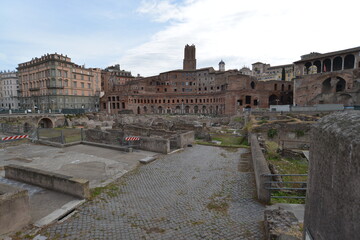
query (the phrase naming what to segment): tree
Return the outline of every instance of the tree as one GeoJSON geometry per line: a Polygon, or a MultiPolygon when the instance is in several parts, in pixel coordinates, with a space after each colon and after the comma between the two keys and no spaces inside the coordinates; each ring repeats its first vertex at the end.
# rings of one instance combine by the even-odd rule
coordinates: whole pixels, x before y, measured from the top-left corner
{"type": "Polygon", "coordinates": [[[282,68],[282,75],[281,80],[285,81],[286,76],[285,75],[285,68],[282,68]]]}

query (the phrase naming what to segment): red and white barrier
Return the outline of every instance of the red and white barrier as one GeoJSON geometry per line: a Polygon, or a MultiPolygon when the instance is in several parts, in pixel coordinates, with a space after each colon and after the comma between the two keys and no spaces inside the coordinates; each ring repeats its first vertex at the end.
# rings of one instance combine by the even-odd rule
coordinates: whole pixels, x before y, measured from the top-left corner
{"type": "Polygon", "coordinates": [[[125,137],[125,141],[138,141],[141,139],[138,137],[125,137]]]}
{"type": "Polygon", "coordinates": [[[2,141],[12,140],[14,140],[26,138],[30,137],[27,135],[16,135],[18,136],[12,136],[4,137],[3,136],[2,141]]]}

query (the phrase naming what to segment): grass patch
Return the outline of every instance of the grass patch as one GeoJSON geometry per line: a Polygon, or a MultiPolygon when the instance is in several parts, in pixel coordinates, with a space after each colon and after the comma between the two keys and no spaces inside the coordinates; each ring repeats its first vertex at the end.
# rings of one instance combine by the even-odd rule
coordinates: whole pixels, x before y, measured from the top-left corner
{"type": "MultiPolygon", "coordinates": [[[[270,141],[266,141],[265,143],[267,151],[266,156],[268,162],[272,164],[277,170],[279,174],[308,174],[308,161],[304,158],[286,158],[281,156],[278,152],[278,144],[274,142],[270,141]]],[[[293,191],[289,192],[283,191],[272,191],[272,196],[300,196],[305,197],[305,191],[300,190],[298,191],[293,191]]],[[[271,201],[273,203],[283,203],[304,204],[306,199],[275,198],[272,198],[271,201]]],[[[282,179],[285,182],[306,182],[308,177],[304,176],[283,176],[282,179]]],[[[281,184],[285,187],[302,188],[302,184],[281,184]]]]}
{"type": "Polygon", "coordinates": [[[97,187],[93,189],[91,189],[91,193],[90,198],[91,200],[95,199],[95,198],[103,193],[107,195],[107,196],[111,198],[114,197],[118,196],[121,192],[118,186],[113,183],[110,184],[104,187],[97,187]]]}

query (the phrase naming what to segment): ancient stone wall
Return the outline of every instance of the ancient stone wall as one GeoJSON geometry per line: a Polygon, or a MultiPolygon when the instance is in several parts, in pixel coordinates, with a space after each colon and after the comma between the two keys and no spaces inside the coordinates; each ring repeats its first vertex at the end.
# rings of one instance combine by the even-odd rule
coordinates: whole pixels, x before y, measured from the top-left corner
{"type": "Polygon", "coordinates": [[[311,136],[310,161],[305,215],[304,228],[314,239],[319,240],[358,239],[360,234],[360,171],[360,111],[352,111],[350,112],[339,112],[326,116],[320,120],[314,125],[311,136]]]}
{"type": "Polygon", "coordinates": [[[23,189],[16,188],[5,184],[0,184],[0,236],[4,234],[19,230],[20,229],[25,226],[29,223],[31,219],[29,207],[29,200],[28,191],[23,189]]]}
{"type": "Polygon", "coordinates": [[[263,176],[271,173],[270,172],[270,171],[266,160],[263,154],[261,149],[256,135],[254,134],[250,134],[249,137],[249,141],[251,145],[251,151],[252,157],[255,176],[257,191],[257,196],[260,201],[265,203],[269,203],[270,201],[270,191],[266,189],[265,190],[266,184],[264,183],[270,181],[270,177],[263,176]]]}

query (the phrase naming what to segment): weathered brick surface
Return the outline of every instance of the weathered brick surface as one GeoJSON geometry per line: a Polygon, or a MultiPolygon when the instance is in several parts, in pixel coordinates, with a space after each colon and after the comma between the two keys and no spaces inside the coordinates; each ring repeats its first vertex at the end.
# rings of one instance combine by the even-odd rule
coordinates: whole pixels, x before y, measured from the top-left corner
{"type": "Polygon", "coordinates": [[[95,200],[82,206],[76,216],[60,224],[56,224],[42,232],[43,235],[48,235],[51,239],[57,237],[64,239],[184,239],[252,239],[256,240],[264,238],[263,223],[264,206],[256,201],[256,193],[254,181],[254,176],[252,172],[239,172],[238,167],[241,150],[234,152],[220,148],[197,145],[182,152],[166,156],[148,165],[144,165],[121,179],[116,185],[120,188],[111,194],[105,193],[95,200]]]}

